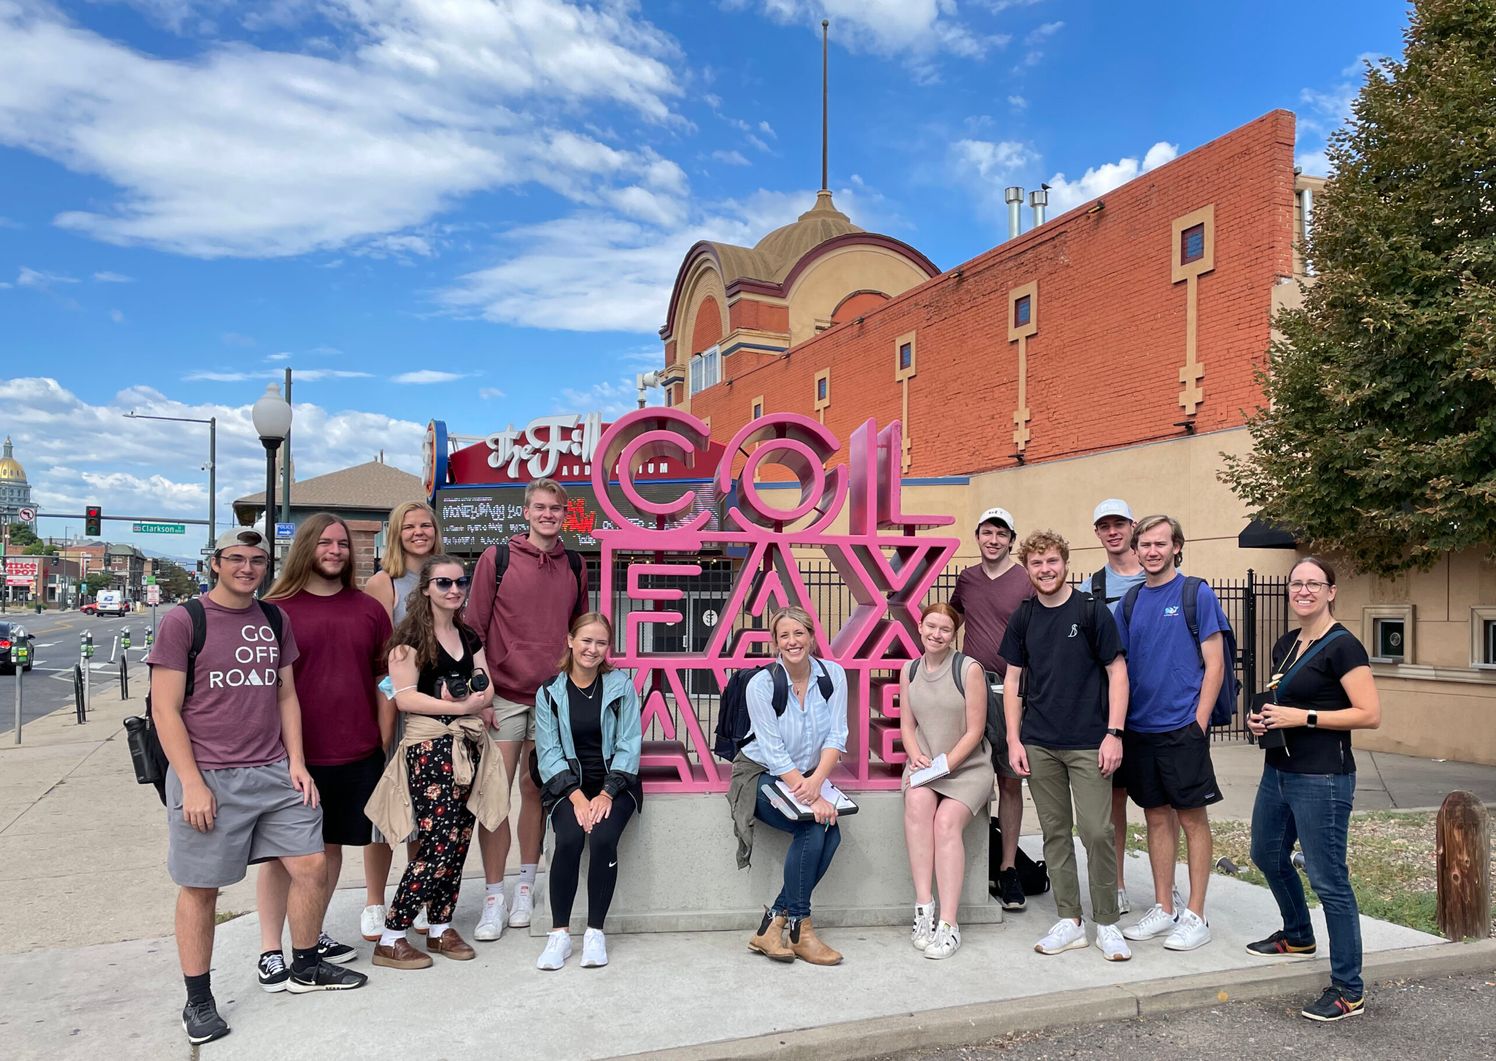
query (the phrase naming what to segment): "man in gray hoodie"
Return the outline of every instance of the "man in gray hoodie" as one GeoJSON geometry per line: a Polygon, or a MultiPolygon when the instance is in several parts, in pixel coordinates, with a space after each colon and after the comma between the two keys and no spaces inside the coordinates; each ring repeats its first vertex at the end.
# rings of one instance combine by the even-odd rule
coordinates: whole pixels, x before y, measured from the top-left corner
{"type": "Polygon", "coordinates": [[[499,939],[505,926],[523,927],[530,924],[533,889],[544,833],[540,794],[529,774],[528,763],[535,737],[534,706],[537,689],[555,676],[572,619],[588,610],[586,570],[579,555],[566,550],[560,540],[567,504],[566,490],[552,479],[533,480],[525,490],[524,514],[530,530],[484,551],[477,564],[463,621],[482,638],[495,692],[494,704],[486,719],[498,744],[509,778],[519,775],[521,800],[518,830],[521,850],[521,872],[514,894],[506,904],[504,876],[510,845],[510,827],[507,820],[493,831],[479,827],[479,845],[487,883],[484,907],[473,938],[483,942],[499,939]]]}

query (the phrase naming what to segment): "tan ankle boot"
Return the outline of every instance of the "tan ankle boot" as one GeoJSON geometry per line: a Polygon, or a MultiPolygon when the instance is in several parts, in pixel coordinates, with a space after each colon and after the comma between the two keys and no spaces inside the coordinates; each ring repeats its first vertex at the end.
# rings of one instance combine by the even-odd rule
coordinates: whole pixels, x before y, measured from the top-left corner
{"type": "Polygon", "coordinates": [[[765,908],[764,916],[757,932],[748,942],[748,948],[780,962],[794,962],[795,954],[784,942],[783,936],[786,926],[786,917],[782,914],[776,914],[765,908]]]}
{"type": "Polygon", "coordinates": [[[821,941],[815,933],[811,918],[806,917],[790,927],[789,936],[789,949],[795,957],[812,964],[828,966],[839,964],[843,958],[841,954],[821,941]]]}

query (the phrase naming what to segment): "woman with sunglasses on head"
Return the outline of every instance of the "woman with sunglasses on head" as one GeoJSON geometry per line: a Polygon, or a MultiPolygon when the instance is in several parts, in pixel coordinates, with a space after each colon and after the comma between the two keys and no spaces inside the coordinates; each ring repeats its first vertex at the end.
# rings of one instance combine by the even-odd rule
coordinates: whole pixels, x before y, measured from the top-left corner
{"type": "Polygon", "coordinates": [[[493,696],[480,639],[460,623],[470,581],[460,560],[439,554],[425,559],[405,616],[391,638],[388,663],[395,704],[405,718],[404,736],[368,806],[369,816],[387,836],[417,835],[418,849],[402,877],[374,953],[373,964],[400,969],[428,968],[433,960],[410,945],[405,935],[423,904],[428,913],[427,951],[457,960],[471,960],[476,954],[450,924],[476,819],[496,825],[507,812],[508,782],[499,756],[482,754],[484,724],[479,714],[490,705],[493,696]]]}
{"type": "Polygon", "coordinates": [[[603,967],[608,961],[603,927],[616,885],[619,840],[632,815],[642,810],[642,789],[638,775],[642,741],[640,707],[631,676],[613,667],[607,658],[613,635],[611,622],[598,612],[587,612],[572,620],[558,676],[536,694],[536,759],[544,811],[556,838],[548,878],[553,927],[536,967],[543,970],[559,970],[572,952],[569,925],[584,847],[590,847],[587,922],[580,964],[584,968],[603,967]]]}
{"type": "MultiPolygon", "coordinates": [[[[404,620],[410,594],[418,587],[421,568],[427,557],[441,553],[443,546],[434,511],[425,502],[409,501],[395,506],[389,516],[381,569],[370,577],[363,591],[379,602],[396,626],[404,620]]],[[[366,886],[366,905],[360,917],[361,936],[372,943],[380,938],[386,915],[385,894],[393,858],[393,849],[388,838],[375,829],[374,843],[365,848],[364,867],[366,886]]],[[[403,735],[403,713],[396,711],[394,728],[387,746],[387,755],[394,755],[403,735]]],[[[422,935],[428,930],[424,910],[417,916],[413,929],[422,935]]],[[[414,841],[407,844],[408,857],[413,860],[416,852],[414,841]]]]}
{"type": "Polygon", "coordinates": [[[1350,732],[1356,729],[1376,729],[1380,723],[1380,704],[1365,648],[1332,616],[1337,583],[1333,566],[1313,555],[1300,560],[1289,573],[1289,602],[1300,627],[1279,639],[1272,651],[1273,676],[1264,703],[1255,704],[1247,725],[1265,749],[1265,765],[1253,813],[1251,858],[1264,874],[1283,916],[1283,929],[1246,947],[1255,956],[1292,959],[1312,957],[1317,950],[1303,887],[1291,859],[1296,839],[1302,849],[1307,875],[1324,908],[1330,951],[1331,985],[1300,1013],[1315,1021],[1333,1021],[1365,1012],[1359,913],[1347,866],[1347,837],[1356,779],[1350,732]]]}

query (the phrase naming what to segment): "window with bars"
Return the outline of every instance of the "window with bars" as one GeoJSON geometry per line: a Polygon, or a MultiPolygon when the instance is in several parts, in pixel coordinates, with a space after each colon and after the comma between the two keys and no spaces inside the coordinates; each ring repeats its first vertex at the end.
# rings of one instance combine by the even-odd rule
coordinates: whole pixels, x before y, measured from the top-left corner
{"type": "Polygon", "coordinates": [[[1181,233],[1180,244],[1180,258],[1181,264],[1189,264],[1202,259],[1205,254],[1205,225],[1200,223],[1186,229],[1181,233]]]}
{"type": "Polygon", "coordinates": [[[1029,324],[1032,318],[1032,300],[1031,296],[1026,295],[1014,300],[1014,327],[1021,327],[1029,324]]]}

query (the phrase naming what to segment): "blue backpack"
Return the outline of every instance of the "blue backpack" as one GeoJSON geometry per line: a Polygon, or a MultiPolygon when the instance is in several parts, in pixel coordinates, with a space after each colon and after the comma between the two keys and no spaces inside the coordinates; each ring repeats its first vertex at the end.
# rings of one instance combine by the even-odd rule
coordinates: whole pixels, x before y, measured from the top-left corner
{"type": "MultiPolygon", "coordinates": [[[[720,759],[731,763],[742,748],[753,739],[752,724],[746,702],[746,689],[749,681],[765,669],[772,669],[773,690],[771,703],[776,717],[783,714],[787,706],[789,694],[788,679],[783,667],[774,662],[757,667],[740,669],[733,674],[722,692],[714,736],[713,752],[720,759]]],[[[821,659],[812,657],[818,685],[823,699],[829,701],[834,691],[833,682],[821,659]]]]}
{"type": "MultiPolygon", "coordinates": [[[[1237,672],[1237,640],[1228,617],[1217,603],[1221,627],[1224,670],[1222,683],[1210,716],[1210,727],[1227,726],[1236,714],[1241,685],[1237,672]]],[[[1181,606],[1186,625],[1202,665],[1204,661],[1199,634],[1198,611],[1198,599],[1204,580],[1193,576],[1185,576],[1181,594],[1181,606]]],[[[1128,590],[1121,602],[1122,623],[1130,629],[1131,617],[1143,584],[1136,584],[1128,590]]]]}

